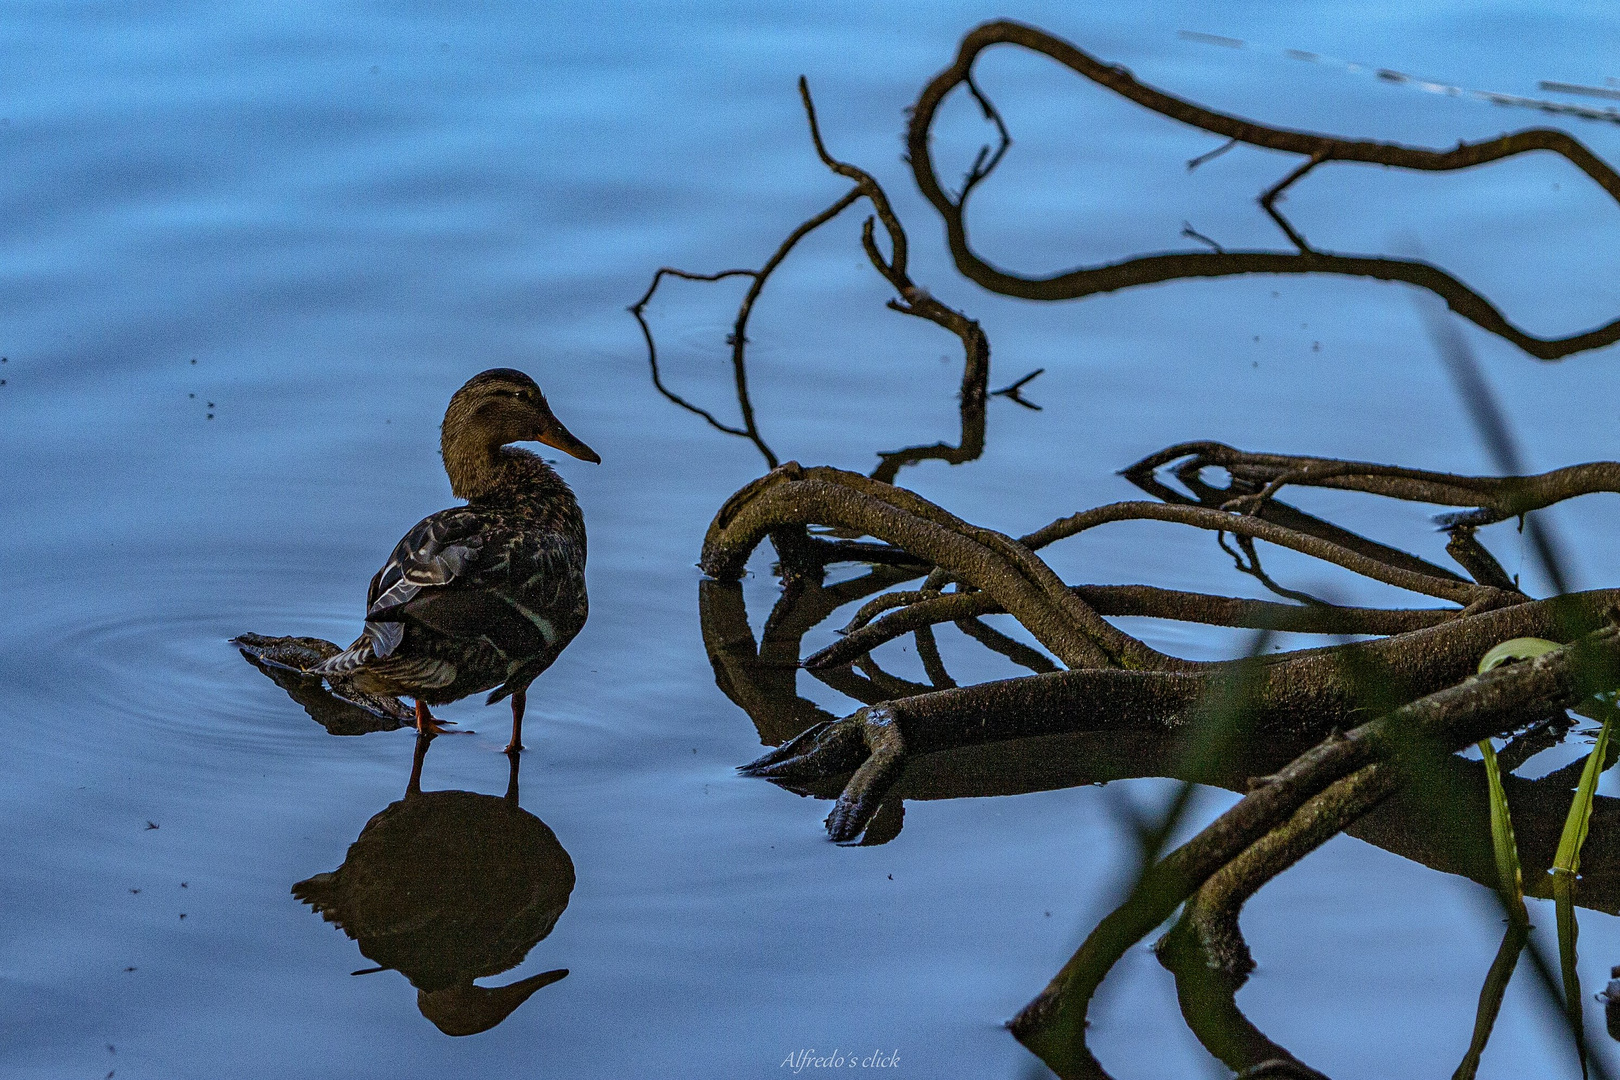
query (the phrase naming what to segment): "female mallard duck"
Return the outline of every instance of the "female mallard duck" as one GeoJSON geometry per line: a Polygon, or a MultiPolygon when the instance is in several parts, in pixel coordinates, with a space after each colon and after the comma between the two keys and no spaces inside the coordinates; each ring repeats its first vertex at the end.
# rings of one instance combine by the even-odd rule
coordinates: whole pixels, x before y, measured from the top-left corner
{"type": "Polygon", "coordinates": [[[506,444],[536,440],[582,460],[599,463],[601,458],[557,421],[534,380],[514,369],[491,369],[473,377],[451,398],[442,427],[441,452],[454,494],[467,503],[428,516],[405,535],[369,586],[364,632],[348,649],[307,669],[316,675],[345,677],[363,692],[414,697],[418,732],[432,736],[444,730],[426,708],[493,688],[487,704],[511,695],[513,726],[507,753],[519,752],[527,686],[554,661],[587,620],[586,537],[582,516],[573,493],[557,473],[537,455],[506,444]]]}

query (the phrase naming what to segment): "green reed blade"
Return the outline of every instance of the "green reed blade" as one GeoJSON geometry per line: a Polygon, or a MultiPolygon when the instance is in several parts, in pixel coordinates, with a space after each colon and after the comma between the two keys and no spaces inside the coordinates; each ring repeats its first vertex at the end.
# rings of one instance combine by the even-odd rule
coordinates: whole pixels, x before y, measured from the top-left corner
{"type": "Polygon", "coordinates": [[[1555,869],[1552,873],[1565,1010],[1580,1058],[1583,1080],[1587,1075],[1586,1045],[1584,1035],[1583,1003],[1577,966],[1577,950],[1578,926],[1573,905],[1574,875],[1555,869]]]}
{"type": "MultiPolygon", "coordinates": [[[[1522,872],[1499,766],[1491,741],[1487,739],[1478,743],[1488,780],[1490,807],[1490,824],[1499,888],[1510,919],[1528,923],[1528,917],[1523,898],[1522,872]]],[[[1478,665],[1479,672],[1484,673],[1511,660],[1527,660],[1559,648],[1557,643],[1542,638],[1517,638],[1502,642],[1487,652],[1478,665]]]]}
{"type": "MultiPolygon", "coordinates": [[[[1588,1068],[1585,1042],[1583,1008],[1577,964],[1578,927],[1573,900],[1581,849],[1586,839],[1598,779],[1605,768],[1612,721],[1617,711],[1611,694],[1600,694],[1589,701],[1604,722],[1587,761],[1570,807],[1551,871],[1553,886],[1565,1010],[1580,1058],[1583,1080],[1588,1068]]],[[[1488,739],[1479,743],[1490,786],[1492,836],[1500,887],[1512,921],[1527,919],[1522,898],[1522,880],[1498,764],[1488,739]]],[[[1529,660],[1560,647],[1556,643],[1540,638],[1518,638],[1500,643],[1482,658],[1477,669],[1482,673],[1511,660],[1529,660]]],[[[1477,1056],[1470,1052],[1473,1065],[1477,1065],[1477,1056]]],[[[1476,1021],[1476,1042],[1481,1033],[1476,1021]]]]}
{"type": "Polygon", "coordinates": [[[1596,788],[1600,774],[1605,768],[1614,710],[1611,704],[1592,751],[1587,760],[1564,826],[1552,869],[1553,873],[1573,876],[1579,873],[1580,852],[1587,836],[1596,788]]]}
{"type": "Polygon", "coordinates": [[[1573,894],[1579,869],[1581,850],[1587,836],[1597,782],[1607,763],[1607,752],[1615,710],[1610,694],[1594,698],[1605,718],[1593,749],[1587,760],[1563,829],[1552,870],[1560,956],[1566,1012],[1580,1051],[1583,1077],[1587,1066],[1583,1033],[1583,1009],[1577,965],[1578,925],[1574,911],[1573,894]]]}
{"type": "MultiPolygon", "coordinates": [[[[1510,923],[1482,988],[1470,1047],[1453,1076],[1453,1080],[1473,1080],[1500,1009],[1506,988],[1529,935],[1528,913],[1523,898],[1522,872],[1498,760],[1489,738],[1478,743],[1487,776],[1490,808],[1490,823],[1499,892],[1510,923]]],[[[1503,642],[1488,652],[1478,666],[1482,673],[1510,660],[1527,660],[1559,647],[1546,639],[1521,638],[1503,642]]]]}
{"type": "Polygon", "coordinates": [[[1528,923],[1528,916],[1523,897],[1522,873],[1512,823],[1497,759],[1492,743],[1487,739],[1479,743],[1488,782],[1490,806],[1490,824],[1499,888],[1511,921],[1528,923]]]}

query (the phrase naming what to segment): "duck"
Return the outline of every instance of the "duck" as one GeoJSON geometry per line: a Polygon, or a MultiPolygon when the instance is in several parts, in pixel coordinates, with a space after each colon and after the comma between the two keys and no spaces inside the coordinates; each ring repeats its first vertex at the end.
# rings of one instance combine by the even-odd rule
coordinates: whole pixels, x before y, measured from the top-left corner
{"type": "Polygon", "coordinates": [[[573,491],[553,467],[536,453],[509,444],[536,441],[583,461],[599,464],[602,458],[558,421],[534,379],[517,369],[495,368],[474,375],[451,397],[441,428],[441,454],[453,494],[465,503],[427,516],[405,534],[369,585],[363,632],[349,647],[305,669],[330,681],[340,679],[364,693],[413,698],[416,730],[425,739],[441,734],[451,722],[436,719],[428,708],[490,690],[486,705],[510,697],[513,729],[506,753],[520,754],[527,689],[583,628],[588,616],[585,523],[573,491]]]}

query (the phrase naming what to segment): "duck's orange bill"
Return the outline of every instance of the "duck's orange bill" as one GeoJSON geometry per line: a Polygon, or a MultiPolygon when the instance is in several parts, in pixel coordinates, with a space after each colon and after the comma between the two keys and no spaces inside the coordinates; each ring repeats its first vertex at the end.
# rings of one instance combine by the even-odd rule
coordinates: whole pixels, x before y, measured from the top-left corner
{"type": "Polygon", "coordinates": [[[540,442],[562,451],[573,457],[593,463],[600,464],[601,460],[598,454],[571,433],[553,416],[548,418],[535,437],[540,442]]]}

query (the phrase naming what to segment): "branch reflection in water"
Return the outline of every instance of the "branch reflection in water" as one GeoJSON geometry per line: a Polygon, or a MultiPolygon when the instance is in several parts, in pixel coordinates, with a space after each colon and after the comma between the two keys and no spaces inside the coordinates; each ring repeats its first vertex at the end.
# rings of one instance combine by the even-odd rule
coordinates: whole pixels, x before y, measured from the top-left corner
{"type": "MultiPolygon", "coordinates": [[[[1537,150],[1559,153],[1620,202],[1620,174],[1563,131],[1534,129],[1442,152],[1280,129],[1217,113],[1136,82],[1123,68],[1105,65],[1072,45],[1032,27],[1000,21],[980,27],[965,37],[957,61],[926,86],[911,112],[907,155],[920,190],[943,217],[949,249],[959,272],[990,292],[1031,300],[1063,301],[1177,280],[1262,274],[1351,276],[1410,284],[1443,300],[1451,311],[1541,360],[1551,361],[1620,342],[1620,317],[1586,332],[1544,339],[1515,327],[1490,301],[1440,267],[1422,260],[1332,253],[1313,248],[1277,206],[1289,188],[1322,163],[1350,160],[1432,172],[1470,168],[1537,150]],[[972,67],[980,52],[995,44],[1014,44],[1050,57],[1146,109],[1229,138],[1222,151],[1240,143],[1307,155],[1307,161],[1257,198],[1295,251],[1231,251],[1187,226],[1182,233],[1214,249],[1150,254],[1043,278],[1026,277],[991,265],[971,250],[965,218],[970,195],[1001,163],[1013,142],[1001,114],[972,78],[972,67]],[[930,132],[940,106],[956,86],[964,86],[995,129],[998,143],[981,147],[957,194],[948,193],[935,171],[930,132]]],[[[833,203],[797,226],[758,269],[737,268],[707,273],[660,267],[642,296],[630,306],[646,345],[652,384],[661,395],[724,433],[750,440],[773,470],[781,460],[760,431],[749,391],[747,364],[748,323],[770,276],[803,239],[864,198],[874,210],[862,226],[862,247],[871,265],[898,293],[886,303],[892,310],[930,320],[960,338],[964,353],[959,440],[881,452],[872,477],[892,484],[902,468],[929,459],[955,464],[976,460],[984,450],[986,397],[1003,396],[1030,409],[1042,408],[1022,396],[1022,389],[1045,369],[1038,369],[997,390],[989,390],[990,343],[977,322],[936,300],[910,278],[907,264],[908,238],[881,185],[866,171],[832,157],[823,143],[807,83],[801,77],[800,90],[815,148],[824,165],[856,183],[833,203]],[[702,283],[746,277],[750,282],[727,337],[741,427],[726,423],[665,385],[647,308],[666,277],[702,283]],[[888,237],[891,253],[885,257],[874,239],[878,222],[888,237]]],[[[1190,170],[1215,154],[1189,161],[1190,170]]]]}
{"type": "Polygon", "coordinates": [[[751,440],[772,469],[781,461],[760,433],[748,389],[746,353],[748,320],[771,274],[802,239],[864,198],[873,211],[863,224],[861,244],[870,264],[898,295],[886,302],[893,311],[930,321],[958,337],[964,352],[964,368],[959,390],[960,436],[956,445],[943,442],[878,453],[880,461],[871,476],[892,483],[901,469],[925,460],[940,460],[953,465],[975,460],[984,452],[986,397],[1002,395],[1029,409],[1041,408],[1023,397],[1021,390],[1042,371],[1036,370],[1001,390],[989,391],[990,344],[980,325],[962,312],[939,301],[913,281],[908,270],[908,238],[882,186],[866,171],[832,157],[823,142],[808,85],[801,77],[799,89],[813,143],[819,158],[831,171],[854,182],[854,186],[831,205],[795,228],[759,270],[733,269],[707,275],[666,267],[658,269],[645,293],[629,308],[644,337],[654,389],[673,403],[697,415],[719,431],[751,440]],[[691,403],[665,386],[660,371],[656,341],[646,317],[646,309],[665,277],[705,282],[745,276],[753,282],[741,303],[728,338],[741,428],[722,423],[709,411],[691,403]],[[890,246],[886,256],[876,241],[876,224],[881,223],[890,246]]]}
{"type": "MultiPolygon", "coordinates": [[[[895,840],[905,825],[905,802],[1009,795],[1145,777],[1167,777],[1243,793],[1311,748],[1320,732],[1246,741],[1235,754],[1189,756],[1186,731],[1128,724],[1116,729],[1010,738],[909,755],[867,821],[859,843],[880,844],[895,840]]],[[[777,746],[835,721],[825,710],[796,692],[802,636],[836,610],[894,584],[903,571],[878,566],[848,581],[825,585],[797,578],[784,588],[756,643],[739,584],[709,580],[701,583],[699,600],[704,638],[719,687],[749,714],[764,744],[777,746]]],[[[1426,783],[1446,789],[1445,812],[1438,817],[1422,792],[1398,791],[1345,829],[1348,834],[1423,865],[1494,888],[1496,871],[1481,823],[1489,819],[1487,783],[1482,762],[1440,757],[1426,783]]],[[[1170,935],[1158,955],[1175,974],[1182,1008],[1193,1031],[1215,1055],[1240,1070],[1287,1054],[1249,1024],[1233,1000],[1252,964],[1234,919],[1245,895],[1232,907],[1227,961],[1212,965],[1207,949],[1191,947],[1189,934],[1170,935]]],[[[1540,887],[1554,858],[1578,763],[1534,780],[1505,776],[1527,880],[1540,887]]],[[[1620,800],[1600,797],[1594,811],[1578,902],[1584,908],[1620,914],[1620,800]]],[[[873,661],[864,675],[850,668],[814,669],[810,673],[859,700],[873,703],[929,693],[931,688],[913,683],[909,694],[897,691],[873,661]]],[[[836,766],[768,776],[787,790],[831,800],[851,783],[862,762],[851,758],[836,766]]],[[[1504,750],[1504,768],[1510,770],[1555,742],[1570,723],[1561,715],[1555,724],[1533,724],[1504,750]]],[[[1106,693],[1093,710],[1076,709],[1076,716],[1108,714],[1106,693]]],[[[1611,592],[1593,600],[1612,603],[1620,594],[1611,592]]],[[[1511,957],[1523,943],[1522,935],[1513,939],[1511,957]]]]}
{"type": "MultiPolygon", "coordinates": [[[[827,825],[835,840],[886,843],[903,829],[905,797],[931,797],[911,779],[923,762],[967,755],[942,796],[1004,794],[1134,775],[1161,775],[1222,786],[1274,804],[1248,825],[1223,825],[1161,862],[1155,861],[1186,796],[1155,826],[1133,894],[1017,1022],[1014,1032],[1066,1076],[1100,1070],[1084,1042],[1086,1002],[1123,950],[1186,902],[1181,929],[1161,954],[1179,973],[1190,1026],[1233,1067],[1259,1066],[1281,1050],[1248,1028],[1230,998],[1252,965],[1235,919],[1248,895],[1341,830],[1434,867],[1494,884],[1496,867],[1479,825],[1489,819],[1483,766],[1449,756],[1483,736],[1521,732],[1502,752],[1510,769],[1571,726],[1561,709],[1580,701],[1586,681],[1613,681],[1616,640],[1606,616],[1620,594],[1612,589],[1534,602],[1510,582],[1472,531],[1477,525],[1589,491],[1612,490],[1615,465],[1596,462],[1539,478],[1458,477],[1362,463],[1252,455],[1204,444],[1231,467],[1235,489],[1188,499],[1153,477],[1153,465],[1187,458],[1188,447],[1173,447],[1134,469],[1134,479],[1175,499],[1168,503],[1121,503],[1065,518],[1017,540],[968,524],[912,493],[838,470],[785,465],[739,492],[718,515],[704,546],[703,631],[721,688],[755,717],[763,742],[780,747],[744,770],[800,792],[839,796],[827,825]],[[1360,609],[1322,603],[1282,604],[1137,586],[1064,586],[1034,553],[1045,545],[1111,521],[1162,520],[1278,544],[1377,580],[1461,605],[1454,608],[1360,609]],[[1380,634],[1381,641],[1267,657],[1252,683],[1241,726],[1265,753],[1189,752],[1233,667],[1165,656],[1100,619],[1105,613],[1326,634],[1380,634]],[[1390,497],[1475,508],[1452,522],[1452,554],[1475,579],[1272,502],[1278,489],[1296,483],[1325,483],[1390,497]],[[1031,670],[1057,666],[1032,648],[969,621],[1008,611],[1071,670],[957,688],[932,639],[931,626],[949,620],[1031,670]],[[1593,635],[1564,659],[1575,682],[1548,696],[1534,667],[1493,677],[1490,692],[1465,682],[1483,651],[1530,626],[1565,641],[1593,635]],[[777,548],[785,588],[756,646],[735,580],[752,549],[769,536],[777,548]],[[800,661],[803,634],[838,608],[922,575],[901,556],[932,567],[922,589],[890,592],[862,605],[844,642],[800,661]],[[811,524],[873,537],[890,552],[862,576],[827,585],[826,564],[860,557],[806,535],[811,524]],[[899,680],[880,668],[870,651],[906,632],[914,635],[931,684],[899,680]],[[799,666],[869,706],[839,721],[798,696],[792,680],[799,666]],[[1125,738],[1149,749],[1151,769],[1093,774],[1091,741],[1125,738]],[[1050,779],[1054,761],[1068,763],[1069,776],[1050,779]],[[1082,739],[1080,746],[1040,743],[1059,736],[1082,739]],[[998,773],[979,758],[1009,763],[998,773]]],[[[1557,773],[1537,781],[1507,778],[1525,863],[1539,892],[1566,814],[1570,777],[1557,773]]],[[[1582,882],[1582,905],[1613,908],[1615,808],[1607,804],[1595,828],[1605,865],[1582,882]]],[[[1481,999],[1481,1030],[1487,1035],[1515,949],[1511,941],[1481,999]]],[[[1184,467],[1181,479],[1202,484],[1198,468],[1184,467]]],[[[1547,964],[1531,949],[1538,976],[1547,964]]]]}
{"type": "MultiPolygon", "coordinates": [[[[1259,741],[1217,760],[1187,760],[1180,742],[1148,727],[1110,731],[1081,731],[969,745],[922,754],[911,759],[890,792],[893,799],[922,801],[1021,794],[1146,777],[1170,777],[1244,793],[1252,778],[1268,776],[1316,742],[1308,733],[1292,741],[1259,741]]],[[[739,584],[701,581],[699,601],[704,638],[720,689],[750,716],[764,745],[777,747],[832,716],[796,691],[793,677],[800,668],[790,656],[806,633],[855,589],[786,589],[766,621],[766,631],[756,646],[739,584]]],[[[1396,797],[1347,831],[1410,860],[1495,887],[1495,869],[1488,849],[1460,850],[1454,839],[1412,826],[1410,805],[1396,797]]],[[[1534,780],[1504,776],[1528,881],[1538,879],[1551,866],[1580,760],[1534,780]]],[[[1598,796],[1588,846],[1583,850],[1580,906],[1620,915],[1620,799],[1598,796]]],[[[1485,773],[1481,762],[1457,758],[1446,761],[1452,784],[1468,793],[1457,823],[1467,829],[1488,818],[1485,773]]],[[[854,769],[812,779],[777,778],[779,786],[823,799],[836,798],[854,769]]],[[[1553,744],[1555,736],[1542,727],[1504,761],[1504,769],[1553,744]]],[[[878,697],[867,679],[841,680],[836,673],[815,671],[816,677],[878,697]]],[[[859,589],[882,587],[861,577],[859,589]]]]}
{"type": "MultiPolygon", "coordinates": [[[[1334,162],[1364,163],[1409,170],[1444,172],[1473,168],[1539,150],[1560,155],[1620,203],[1620,175],[1576,138],[1554,129],[1530,129],[1441,151],[1285,129],[1214,111],[1139,82],[1123,67],[1103,63],[1067,41],[1027,25],[1000,20],[980,26],[964,37],[955,61],[926,85],[910,111],[906,154],[919,190],[942,216],[952,257],[960,273],[993,293],[1041,301],[1067,300],[1172,280],[1256,274],[1329,274],[1404,282],[1439,296],[1455,313],[1540,360],[1553,361],[1620,341],[1620,318],[1583,333],[1545,340],[1518,329],[1488,300],[1439,267],[1420,260],[1328,253],[1313,248],[1276,206],[1289,188],[1320,166],[1334,162]],[[1005,121],[973,79],[973,66],[984,50],[1008,44],[1048,58],[1145,109],[1228,140],[1223,151],[1235,143],[1304,156],[1305,161],[1257,198],[1295,251],[1227,251],[1188,228],[1183,234],[1203,241],[1216,250],[1158,253],[1045,277],[1029,277],[995,267],[972,251],[965,220],[969,197],[1002,160],[1011,141],[1005,121]],[[948,192],[935,169],[931,131],[941,106],[958,85],[965,88],[997,131],[998,148],[981,150],[958,193],[948,192]]],[[[1189,170],[1214,156],[1213,152],[1188,163],[1189,170]]]]}

